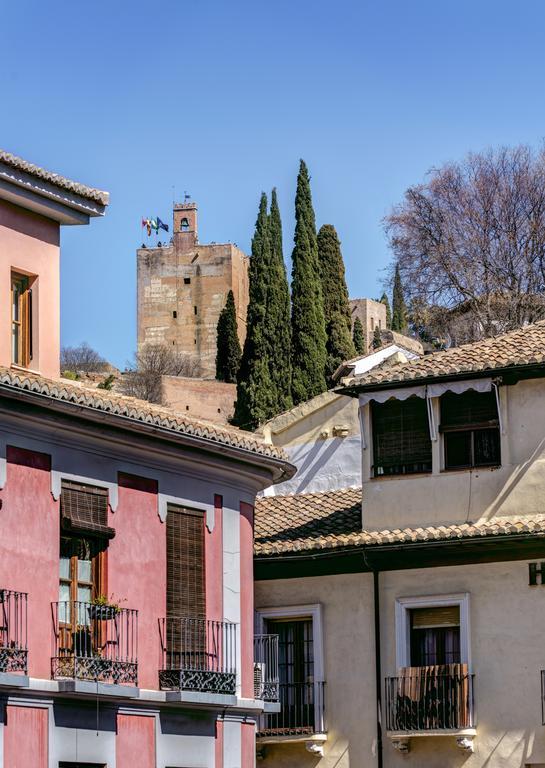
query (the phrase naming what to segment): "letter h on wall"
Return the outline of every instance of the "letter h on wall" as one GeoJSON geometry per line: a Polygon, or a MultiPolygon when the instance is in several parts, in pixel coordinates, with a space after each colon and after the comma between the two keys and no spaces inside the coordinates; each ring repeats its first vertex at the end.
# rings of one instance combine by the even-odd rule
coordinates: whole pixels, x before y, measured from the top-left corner
{"type": "Polygon", "coordinates": [[[535,586],[539,584],[545,587],[545,561],[540,563],[529,563],[529,586],[535,586]],[[539,581],[537,580],[539,575],[539,581]]]}

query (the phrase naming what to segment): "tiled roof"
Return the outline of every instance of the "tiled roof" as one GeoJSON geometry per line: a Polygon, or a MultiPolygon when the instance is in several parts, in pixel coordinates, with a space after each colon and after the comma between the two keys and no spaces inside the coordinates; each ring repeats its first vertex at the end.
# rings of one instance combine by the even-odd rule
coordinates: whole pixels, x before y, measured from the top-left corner
{"type": "Polygon", "coordinates": [[[497,518],[471,523],[377,531],[366,531],[361,529],[361,488],[353,488],[328,492],[257,498],[256,506],[254,553],[258,557],[360,547],[370,547],[393,544],[471,539],[533,533],[545,535],[545,515],[538,515],[531,518],[497,518]]]}
{"type": "Polygon", "coordinates": [[[61,188],[94,201],[102,205],[108,205],[109,199],[109,195],[107,192],[92,188],[64,177],[56,173],[49,171],[31,163],[4,150],[0,150],[0,162],[13,168],[26,173],[61,188]]]}
{"type": "Polygon", "coordinates": [[[189,418],[172,409],[108,391],[95,388],[72,384],[66,380],[51,380],[29,372],[0,367],[0,396],[3,388],[9,388],[72,404],[78,407],[84,407],[103,412],[139,423],[146,424],[181,434],[207,440],[211,443],[221,444],[246,450],[273,459],[286,462],[285,454],[281,449],[265,443],[250,433],[233,428],[220,427],[213,423],[189,418]]]}
{"type": "Polygon", "coordinates": [[[350,379],[345,386],[349,388],[365,387],[371,389],[373,385],[394,384],[404,382],[411,382],[436,377],[446,377],[463,374],[472,374],[535,364],[545,365],[545,321],[541,321],[499,336],[433,353],[417,359],[383,368],[373,369],[361,376],[350,379]]]}

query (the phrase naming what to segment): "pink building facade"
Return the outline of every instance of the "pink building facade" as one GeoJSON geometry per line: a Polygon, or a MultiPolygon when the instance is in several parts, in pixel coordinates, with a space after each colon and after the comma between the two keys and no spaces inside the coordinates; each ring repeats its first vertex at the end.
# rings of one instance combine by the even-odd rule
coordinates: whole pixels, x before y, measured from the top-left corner
{"type": "Polygon", "coordinates": [[[7,768],[193,768],[250,768],[255,762],[255,721],[261,712],[277,708],[277,667],[275,637],[253,637],[253,505],[257,491],[292,474],[293,469],[275,449],[239,432],[192,421],[167,409],[58,379],[59,322],[58,227],[104,213],[108,195],[61,178],[0,152],[0,293],[9,300],[0,302],[0,766],[7,768]]]}

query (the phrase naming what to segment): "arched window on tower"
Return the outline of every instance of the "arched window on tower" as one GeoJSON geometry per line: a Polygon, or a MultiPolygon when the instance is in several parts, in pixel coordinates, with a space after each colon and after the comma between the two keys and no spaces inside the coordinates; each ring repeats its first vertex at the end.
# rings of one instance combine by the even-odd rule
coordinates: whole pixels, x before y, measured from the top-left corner
{"type": "Polygon", "coordinates": [[[184,218],[181,219],[180,226],[181,231],[188,231],[189,229],[189,224],[188,219],[184,217],[184,218]]]}

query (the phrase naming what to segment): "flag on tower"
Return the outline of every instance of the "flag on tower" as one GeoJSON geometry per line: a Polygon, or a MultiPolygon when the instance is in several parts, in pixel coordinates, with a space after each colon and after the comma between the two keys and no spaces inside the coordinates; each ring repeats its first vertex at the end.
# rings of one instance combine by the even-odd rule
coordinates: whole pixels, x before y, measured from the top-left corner
{"type": "Polygon", "coordinates": [[[158,230],[160,228],[167,232],[169,231],[169,229],[168,225],[163,222],[162,221],[158,216],[156,219],[157,226],[158,230]]]}

